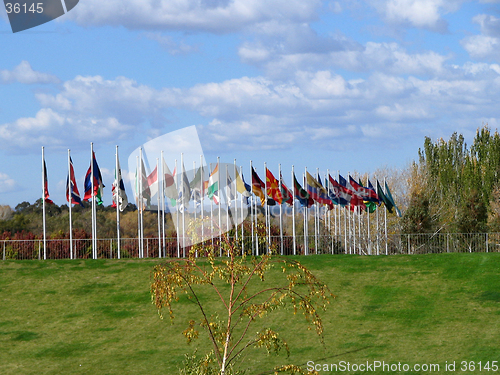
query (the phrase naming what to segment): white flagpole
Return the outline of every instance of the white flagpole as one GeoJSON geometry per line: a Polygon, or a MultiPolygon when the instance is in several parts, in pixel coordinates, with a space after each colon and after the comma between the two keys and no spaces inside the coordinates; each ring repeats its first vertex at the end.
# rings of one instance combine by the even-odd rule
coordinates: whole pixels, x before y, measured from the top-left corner
{"type": "MultiPolygon", "coordinates": [[[[197,205],[195,190],[195,186],[193,189],[194,196],[193,194],[194,202],[194,219],[196,223],[197,215],[197,210],[196,203],[197,205]]],[[[197,161],[193,160],[193,168],[194,176],[195,178],[197,173],[196,168],[196,162],[197,161]]],[[[195,256],[197,259],[198,255],[198,250],[196,250],[195,252],[195,256]]],[[[201,175],[201,163],[200,166],[200,176],[203,181],[203,179],[201,175]]],[[[202,194],[200,190],[200,206],[201,204],[201,198],[202,200],[201,194],[202,194]]]]}
{"type": "Polygon", "coordinates": [[[237,178],[236,180],[237,172],[236,159],[234,159],[234,176],[233,180],[234,188],[234,197],[235,209],[233,218],[233,222],[235,229],[235,239],[238,240],[238,228],[237,224],[238,216],[238,206],[237,208],[238,201],[237,196],[238,198],[237,183],[237,178]]]}
{"type": "Polygon", "coordinates": [[[165,177],[164,164],[164,160],[163,149],[161,152],[161,161],[162,159],[161,166],[161,179],[162,183],[161,188],[161,195],[162,217],[162,252],[163,252],[162,256],[166,258],[166,253],[165,232],[165,177]]]}
{"type": "Polygon", "coordinates": [[[201,236],[203,243],[202,241],[203,245],[205,240],[204,237],[204,192],[204,176],[203,159],[203,155],[200,155],[200,163],[201,173],[200,192],[200,196],[201,222],[201,230],[202,236],[201,236]]]}
{"type": "Polygon", "coordinates": [[[179,225],[179,212],[180,214],[179,207],[179,178],[179,172],[177,169],[177,158],[175,161],[175,175],[176,183],[175,181],[177,194],[176,207],[176,212],[177,210],[176,217],[176,226],[177,246],[177,257],[180,258],[180,246],[179,225]]]}
{"type": "MultiPolygon", "coordinates": [[[[281,250],[280,248],[281,253],[279,254],[283,255],[284,254],[283,239],[283,210],[282,212],[283,200],[280,204],[280,236],[281,250]]],[[[281,171],[281,164],[279,164],[279,191],[282,196],[283,194],[282,195],[281,171]]]]}
{"type": "MultiPolygon", "coordinates": [[[[329,209],[328,211],[328,233],[330,234],[331,238],[331,252],[333,255],[334,245],[334,236],[332,235],[331,220],[331,213],[329,209]]],[[[329,199],[330,197],[330,186],[329,177],[330,173],[328,168],[327,170],[327,174],[325,177],[325,183],[327,187],[327,192],[329,199]]],[[[336,209],[337,204],[336,206],[334,203],[334,209],[336,209]]]]}
{"type": "MultiPolygon", "coordinates": [[[[227,200],[226,209],[226,232],[230,231],[229,230],[229,213],[231,201],[230,200],[230,195],[226,194],[226,202],[227,200]]],[[[226,163],[226,183],[227,185],[228,179],[228,167],[226,163]]],[[[228,187],[230,188],[229,185],[228,187]]],[[[227,190],[226,191],[227,193],[227,190]]]]}
{"type": "MultiPolygon", "coordinates": [[[[185,212],[187,208],[188,207],[185,207],[183,201],[182,204],[182,208],[183,206],[182,215],[182,237],[183,251],[183,255],[184,259],[186,257],[185,242],[185,212]]],[[[184,187],[185,179],[187,176],[185,175],[185,171],[183,157],[183,153],[181,153],[181,157],[182,177],[181,175],[182,181],[181,185],[182,184],[181,188],[182,194],[182,201],[186,200],[185,199],[184,195],[185,191],[184,187]]]]}
{"type": "Polygon", "coordinates": [[[293,242],[293,255],[296,255],[296,234],[295,213],[295,208],[296,204],[295,199],[295,191],[294,170],[294,165],[292,165],[291,183],[292,185],[292,204],[293,202],[292,209],[292,222],[293,242]]]}
{"type": "Polygon", "coordinates": [[[265,180],[264,184],[265,186],[264,190],[265,202],[265,209],[266,227],[267,247],[267,251],[269,254],[270,240],[270,225],[271,227],[270,221],[269,208],[267,192],[267,164],[268,163],[264,162],[264,166],[265,180]]]}
{"type": "MultiPolygon", "coordinates": [[[[315,202],[315,252],[317,255],[319,250],[318,245],[318,241],[319,223],[319,211],[321,208],[319,202],[315,202]]],[[[319,180],[319,168],[317,168],[316,177],[317,180],[319,180]]]]}
{"type": "Polygon", "coordinates": [[[93,144],[91,141],[91,172],[90,176],[91,182],[91,199],[92,221],[92,249],[93,259],[97,259],[96,238],[95,218],[96,214],[95,207],[94,184],[94,180],[93,159],[94,161],[93,154],[93,144]]]}
{"type": "Polygon", "coordinates": [[[46,214],[45,195],[45,178],[46,180],[45,171],[46,173],[44,158],[44,148],[42,145],[42,197],[43,219],[43,245],[44,251],[43,249],[44,260],[46,260],[46,214]]]}
{"type": "MultiPolygon", "coordinates": [[[[309,251],[308,250],[308,227],[309,213],[308,202],[307,202],[305,207],[304,208],[304,255],[308,255],[309,251]]],[[[306,187],[306,175],[304,172],[303,177],[303,187],[306,187]]],[[[306,172],[307,171],[307,167],[305,167],[306,172]]]]}
{"type": "MultiPolygon", "coordinates": [[[[241,234],[242,252],[242,257],[244,254],[244,221],[243,202],[243,194],[240,194],[240,204],[241,210],[240,208],[241,216],[241,234]]],[[[240,166],[240,173],[242,176],[242,166],[240,166]]],[[[243,177],[242,180],[243,185],[244,185],[243,181],[243,177]]]]}
{"type": "MultiPolygon", "coordinates": [[[[256,200],[254,199],[254,195],[252,195],[251,198],[251,203],[252,225],[252,253],[253,251],[254,245],[254,241],[255,237],[257,237],[255,243],[255,255],[257,256],[259,255],[258,246],[258,236],[257,223],[256,200]],[[254,225],[255,227],[255,231],[254,230],[254,225]],[[254,237],[254,231],[255,235],[254,237]]],[[[252,194],[253,192],[253,173],[252,160],[250,160],[250,174],[251,178],[252,194]]]]}
{"type": "Polygon", "coordinates": [[[250,197],[250,206],[251,226],[251,230],[252,246],[251,253],[254,254],[254,249],[255,245],[254,240],[255,239],[254,234],[254,207],[253,200],[254,202],[253,189],[253,183],[252,166],[252,162],[250,159],[250,174],[249,172],[250,177],[251,193],[252,193],[250,197]]]}
{"type": "Polygon", "coordinates": [[[143,244],[144,238],[143,216],[144,207],[143,196],[143,173],[146,173],[146,171],[143,171],[142,146],[140,149],[140,175],[139,179],[140,195],[140,204],[141,208],[140,213],[140,247],[139,252],[140,250],[139,258],[143,258],[144,256],[144,242],[143,244]]]}
{"type": "Polygon", "coordinates": [[[157,182],[157,204],[158,234],[158,257],[161,258],[161,229],[160,210],[160,196],[161,192],[160,185],[160,179],[158,175],[159,169],[160,171],[159,164],[159,160],[160,159],[156,158],[156,163],[157,179],[156,184],[157,182]]]}
{"type": "Polygon", "coordinates": [[[70,157],[70,149],[68,149],[68,194],[69,194],[68,198],[69,202],[68,201],[69,207],[69,227],[70,231],[69,235],[70,239],[70,259],[73,259],[73,249],[72,228],[72,183],[71,178],[70,157]]]}
{"type": "Polygon", "coordinates": [[[118,145],[116,145],[116,154],[115,177],[115,197],[113,197],[115,200],[116,207],[117,223],[117,258],[121,260],[121,254],[120,231],[120,212],[119,205],[120,183],[120,177],[121,173],[119,169],[118,145]]]}
{"type": "Polygon", "coordinates": [[[136,172],[136,187],[135,185],[136,191],[137,208],[138,238],[138,256],[140,259],[140,249],[141,237],[140,232],[141,234],[140,215],[141,208],[140,199],[140,185],[139,181],[142,177],[141,173],[142,173],[139,162],[139,156],[136,156],[136,165],[137,163],[136,172]]]}
{"type": "MultiPolygon", "coordinates": [[[[380,251],[379,230],[379,206],[376,211],[376,240],[377,244],[375,245],[377,246],[376,253],[378,255],[380,255],[380,251]]],[[[378,183],[378,180],[377,181],[378,183]]]]}
{"type": "MultiPolygon", "coordinates": [[[[212,249],[214,245],[213,236],[213,205],[214,195],[215,193],[212,194],[212,199],[210,199],[210,233],[211,241],[212,249]]],[[[214,172],[213,171],[213,166],[211,162],[210,164],[210,173],[214,172]]]]}
{"type": "Polygon", "coordinates": [[[222,258],[222,248],[221,244],[222,240],[221,235],[222,237],[221,226],[221,207],[222,199],[221,188],[220,177],[221,173],[220,162],[220,157],[217,157],[218,175],[217,174],[218,180],[218,190],[217,194],[218,198],[218,215],[219,235],[219,254],[222,258]]]}
{"type": "MultiPolygon", "coordinates": [[[[387,225],[387,208],[386,206],[384,211],[385,225],[385,241],[386,255],[388,255],[388,242],[387,225]]],[[[384,188],[382,189],[385,189],[386,183],[386,179],[384,176],[384,188]]],[[[384,193],[386,193],[385,191],[384,193]]]]}

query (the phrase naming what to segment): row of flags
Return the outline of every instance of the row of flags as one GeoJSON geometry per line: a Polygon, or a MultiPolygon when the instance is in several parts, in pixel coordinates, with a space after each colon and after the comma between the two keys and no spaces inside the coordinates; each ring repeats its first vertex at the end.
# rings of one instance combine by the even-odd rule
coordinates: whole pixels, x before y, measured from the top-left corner
{"type": "MultiPolygon", "coordinates": [[[[395,209],[397,215],[401,217],[401,212],[395,203],[386,181],[383,188],[377,179],[375,187],[368,178],[366,186],[349,176],[348,180],[338,174],[338,181],[328,174],[323,183],[319,174],[314,178],[307,170],[302,186],[293,173],[293,191],[287,187],[280,172],[279,179],[266,167],[266,182],[260,178],[252,166],[251,171],[252,185],[245,183],[244,177],[235,170],[235,181],[226,173],[226,194],[229,205],[236,197],[236,191],[248,200],[252,193],[260,199],[262,206],[266,205],[287,204],[292,206],[296,198],[302,207],[310,207],[316,203],[324,206],[331,210],[337,205],[347,208],[354,212],[364,212],[373,213],[382,202],[391,214],[395,209]]],[[[151,206],[151,198],[158,193],[158,177],[163,178],[163,195],[169,199],[172,206],[178,205],[181,212],[187,208],[192,199],[195,203],[195,207],[201,204],[202,200],[205,195],[216,204],[220,203],[221,182],[218,162],[209,176],[208,181],[203,181],[203,168],[199,168],[190,182],[183,164],[180,176],[176,176],[176,168],[172,173],[162,157],[162,169],[164,176],[159,173],[158,166],[148,175],[141,159],[140,171],[136,170],[135,179],[136,198],[139,203],[138,192],[142,189],[141,197],[146,200],[146,207],[151,206]],[[179,177],[178,186],[175,181],[179,177]],[[142,181],[138,181],[140,174],[142,181]]],[[[104,185],[99,167],[93,152],[92,163],[86,174],[84,185],[85,190],[83,200],[88,201],[92,196],[92,180],[97,203],[102,205],[102,198],[104,185]]],[[[118,160],[115,170],[115,180],[112,187],[113,207],[118,204],[120,211],[124,210],[128,202],[118,160]]],[[[72,161],[70,157],[66,191],[66,198],[69,203],[71,190],[71,203],[83,205],[77,186],[72,161]]],[[[44,160],[44,198],[48,203],[52,203],[49,197],[46,165],[44,160]]]]}
{"type": "MultiPolygon", "coordinates": [[[[102,205],[102,200],[104,185],[101,173],[95,157],[95,153],[92,153],[92,160],[85,176],[84,185],[84,194],[83,201],[87,201],[91,199],[93,194],[96,198],[97,204],[102,205]],[[92,194],[92,185],[94,189],[92,194]]],[[[116,207],[117,201],[122,212],[128,204],[127,196],[118,161],[117,163],[118,167],[115,171],[115,181],[112,186],[113,207],[116,207]]],[[[69,166],[68,175],[66,183],[66,199],[69,203],[71,194],[71,204],[78,204],[83,206],[82,199],[76,181],[72,158],[69,156],[69,166]]],[[[45,160],[43,160],[44,170],[43,178],[44,194],[45,203],[53,204],[48,191],[48,183],[47,170],[45,160]]]]}

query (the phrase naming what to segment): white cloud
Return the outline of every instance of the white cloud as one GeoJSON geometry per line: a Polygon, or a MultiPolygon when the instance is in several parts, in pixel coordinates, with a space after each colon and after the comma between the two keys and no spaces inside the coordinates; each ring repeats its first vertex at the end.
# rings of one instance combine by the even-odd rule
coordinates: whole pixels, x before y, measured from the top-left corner
{"type": "Polygon", "coordinates": [[[276,35],[261,35],[256,41],[243,43],[239,49],[239,56],[243,62],[257,66],[265,70],[268,76],[284,79],[297,70],[318,70],[336,68],[340,68],[352,71],[367,72],[376,71],[394,74],[407,74],[429,76],[441,75],[444,71],[444,65],[451,56],[445,56],[433,51],[428,51],[417,53],[409,53],[397,43],[384,43],[368,42],[363,46],[340,35],[326,37],[318,35],[307,27],[301,33],[295,25],[289,25],[288,29],[296,31],[302,37],[283,37],[281,32],[276,35]]]}
{"type": "Polygon", "coordinates": [[[29,62],[23,60],[18,66],[11,70],[0,70],[0,83],[8,84],[9,83],[17,82],[25,84],[40,84],[55,83],[59,83],[59,79],[55,76],[47,73],[44,73],[33,70],[29,62]]]}
{"type": "Polygon", "coordinates": [[[481,34],[479,35],[468,36],[461,41],[463,48],[469,53],[472,58],[481,60],[481,59],[498,61],[500,58],[500,19],[490,15],[481,14],[474,17],[473,21],[481,26],[481,34]]]}
{"type": "Polygon", "coordinates": [[[447,22],[441,17],[445,14],[459,9],[464,0],[366,0],[370,5],[374,7],[383,18],[387,24],[395,26],[408,26],[418,28],[426,29],[437,32],[443,33],[447,32],[448,28],[447,22]]]}
{"type": "Polygon", "coordinates": [[[0,172],[0,193],[5,193],[14,191],[17,185],[14,179],[10,178],[7,174],[0,172]]]}
{"type": "Polygon", "coordinates": [[[260,0],[179,0],[175,1],[163,0],[112,0],[104,2],[97,0],[81,1],[66,17],[75,20],[78,24],[86,26],[91,25],[100,26],[104,25],[123,26],[131,29],[160,30],[205,31],[216,33],[223,33],[239,31],[251,25],[266,22],[277,19],[288,20],[295,22],[304,22],[316,18],[316,9],[322,5],[320,0],[276,0],[272,1],[260,0]]]}
{"type": "MultiPolygon", "coordinates": [[[[444,58],[430,54],[428,60],[407,54],[396,46],[374,45],[368,56],[376,56],[374,51],[379,48],[396,56],[413,57],[407,63],[415,71],[429,70],[437,73],[432,78],[377,72],[361,78],[348,79],[343,75],[327,69],[313,71],[299,70],[285,81],[262,77],[244,77],[198,85],[183,89],[171,87],[155,89],[124,77],[106,80],[99,76],[89,77],[78,76],[60,85],[60,91],[52,95],[40,93],[36,96],[42,107],[34,117],[22,118],[8,124],[0,125],[0,140],[3,148],[23,149],[42,144],[68,148],[68,143],[85,143],[92,140],[110,141],[119,137],[126,138],[139,131],[147,133],[155,129],[154,123],[169,111],[177,109],[193,113],[204,118],[201,122],[203,136],[214,148],[284,148],[301,141],[328,146],[326,139],[364,139],[384,137],[394,139],[406,135],[405,127],[424,132],[428,124],[459,114],[460,121],[476,125],[484,118],[495,119],[500,117],[500,110],[494,100],[500,93],[500,68],[498,64],[468,63],[461,66],[443,66],[444,58]]],[[[398,61],[394,62],[391,70],[398,71],[398,61]]],[[[452,120],[447,126],[452,129],[455,124],[452,120]]],[[[157,126],[156,133],[161,133],[162,126],[157,126]]],[[[379,65],[388,57],[381,56],[379,65]]]]}

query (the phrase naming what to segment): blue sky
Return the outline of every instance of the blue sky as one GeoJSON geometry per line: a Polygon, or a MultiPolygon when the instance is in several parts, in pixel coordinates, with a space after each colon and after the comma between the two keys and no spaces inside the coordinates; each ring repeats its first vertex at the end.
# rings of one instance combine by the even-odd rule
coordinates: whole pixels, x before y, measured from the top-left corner
{"type": "MultiPolygon", "coordinates": [[[[51,197],[57,204],[64,204],[67,148],[71,149],[80,190],[90,159],[90,142],[94,142],[97,159],[109,189],[112,183],[115,145],[120,145],[121,166],[135,148],[153,138],[192,125],[196,125],[208,164],[217,158],[248,167],[250,159],[262,175],[264,162],[276,173],[280,162],[285,172],[293,165],[298,169],[373,172],[385,166],[403,168],[416,157],[425,136],[447,138],[455,131],[462,132],[470,143],[476,129],[487,122],[493,130],[500,126],[500,0],[360,0],[338,1],[300,0],[107,0],[82,0],[72,11],[54,21],[13,35],[3,6],[0,10],[0,202],[13,206],[23,201],[34,202],[41,194],[41,146],[45,147],[51,197]]],[[[104,195],[105,204],[111,203],[110,189],[104,195]]]]}

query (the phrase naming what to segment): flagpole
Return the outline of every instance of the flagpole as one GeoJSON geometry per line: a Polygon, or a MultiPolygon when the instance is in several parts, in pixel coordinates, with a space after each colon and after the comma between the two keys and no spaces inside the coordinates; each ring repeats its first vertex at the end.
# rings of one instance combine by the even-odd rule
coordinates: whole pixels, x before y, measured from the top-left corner
{"type": "MultiPolygon", "coordinates": [[[[283,203],[283,199],[282,197],[282,201],[280,204],[280,239],[281,247],[280,251],[282,256],[284,252],[283,243],[283,214],[282,207],[283,203]]],[[[281,180],[282,180],[281,168],[281,164],[279,164],[279,191],[282,196],[283,196],[282,189],[282,184],[281,180]]]]}
{"type": "Polygon", "coordinates": [[[93,153],[93,144],[92,142],[90,143],[91,147],[91,171],[90,175],[91,185],[91,200],[92,222],[92,255],[93,259],[97,259],[96,252],[96,243],[95,239],[96,235],[95,230],[95,211],[94,186],[93,153]]]}
{"type": "Polygon", "coordinates": [[[293,255],[296,255],[296,235],[295,214],[295,208],[296,204],[295,199],[295,191],[294,170],[294,165],[292,165],[292,168],[291,179],[293,187],[292,188],[292,222],[293,242],[293,255]]]}
{"type": "MultiPolygon", "coordinates": [[[[240,194],[240,203],[241,211],[240,209],[241,215],[241,235],[242,253],[242,257],[244,254],[244,221],[243,202],[243,194],[240,194]]],[[[242,166],[240,166],[240,174],[243,176],[242,171],[242,166]]],[[[246,189],[243,182],[243,177],[242,178],[243,187],[246,189]]]]}
{"type": "MultiPolygon", "coordinates": [[[[331,210],[328,210],[328,225],[327,223],[328,231],[329,235],[330,233],[331,241],[331,252],[333,255],[334,245],[334,236],[332,235],[331,220],[331,210]]],[[[330,194],[330,186],[329,177],[330,173],[328,168],[327,170],[327,174],[325,177],[325,184],[327,188],[327,194],[331,199],[330,194]]],[[[334,208],[335,210],[337,205],[334,204],[334,208]]],[[[332,199],[332,203],[335,203],[333,201],[332,199]]]]}
{"type": "MultiPolygon", "coordinates": [[[[227,194],[226,195],[226,213],[226,232],[230,231],[229,230],[229,215],[230,205],[231,201],[230,200],[231,196],[227,194]]],[[[226,163],[226,185],[228,181],[228,167],[226,163]]],[[[228,186],[229,188],[230,190],[230,186],[228,186]]],[[[226,191],[227,193],[227,190],[226,191]]]]}
{"type": "Polygon", "coordinates": [[[69,213],[69,226],[70,248],[70,259],[73,259],[73,251],[72,230],[72,187],[71,178],[70,157],[70,149],[68,149],[68,191],[69,213]]]}
{"type": "Polygon", "coordinates": [[[161,230],[160,211],[160,192],[161,194],[160,185],[160,179],[158,178],[159,164],[159,158],[156,158],[157,184],[157,204],[158,234],[158,253],[159,251],[158,257],[161,258],[161,230]]]}
{"type": "Polygon", "coordinates": [[[183,159],[183,153],[181,153],[181,157],[182,177],[182,184],[181,188],[182,194],[182,200],[181,205],[183,209],[182,210],[182,237],[183,255],[184,259],[186,257],[185,242],[185,214],[186,208],[184,205],[184,199],[185,201],[184,192],[185,194],[184,184],[186,176],[185,175],[185,171],[183,159]]]}
{"type": "Polygon", "coordinates": [[[143,177],[146,173],[147,174],[145,170],[143,170],[144,162],[143,164],[142,153],[142,146],[140,149],[140,168],[141,170],[139,182],[140,184],[140,206],[141,204],[140,216],[140,258],[144,258],[144,222],[143,217],[144,209],[143,194],[144,190],[143,181],[143,177]]]}
{"type": "Polygon", "coordinates": [[[265,180],[264,187],[265,207],[265,218],[266,223],[267,251],[269,254],[270,240],[270,223],[269,206],[269,202],[267,194],[267,164],[268,163],[264,162],[265,180]]]}
{"type": "MultiPolygon", "coordinates": [[[[210,230],[211,244],[212,248],[214,247],[213,234],[213,207],[214,195],[214,191],[212,194],[212,199],[210,199],[210,230]]],[[[213,173],[212,163],[210,163],[210,173],[213,173]]],[[[209,180],[210,182],[210,179],[209,180]]]]}
{"type": "Polygon", "coordinates": [[[165,177],[164,164],[164,160],[163,149],[161,152],[161,174],[162,178],[161,179],[162,183],[161,188],[161,195],[162,217],[162,252],[163,257],[166,257],[166,251],[165,246],[166,248],[165,239],[165,177]]]}
{"type": "Polygon", "coordinates": [[[141,241],[140,228],[141,228],[140,223],[140,213],[141,209],[140,200],[140,183],[139,181],[142,177],[142,168],[140,168],[139,160],[139,156],[137,154],[136,159],[136,185],[135,183],[136,193],[137,208],[138,238],[138,256],[140,259],[140,245],[141,241]]]}
{"type": "MultiPolygon", "coordinates": [[[[258,256],[258,240],[257,221],[256,202],[254,198],[254,194],[251,197],[251,205],[252,233],[252,252],[253,254],[254,242],[254,231],[255,233],[256,238],[257,236],[257,240],[255,243],[255,255],[258,256]],[[255,226],[255,232],[254,229],[254,224],[255,226]],[[255,206],[255,211],[254,209],[255,206]]],[[[252,187],[252,194],[253,192],[253,171],[252,160],[250,160],[250,172],[252,187]]]]}
{"type": "MultiPolygon", "coordinates": [[[[388,255],[388,242],[387,225],[387,207],[385,207],[386,209],[384,210],[385,226],[385,243],[386,255],[388,255]]],[[[384,176],[384,189],[386,185],[386,179],[384,176]]]]}
{"type": "MultiPolygon", "coordinates": [[[[308,255],[309,251],[308,250],[308,230],[309,210],[309,206],[308,208],[309,200],[304,208],[304,255],[308,255]]],[[[304,173],[303,176],[303,186],[306,187],[306,173],[304,173]]],[[[307,171],[307,167],[305,167],[305,171],[307,171]]]]}
{"type": "Polygon", "coordinates": [[[42,145],[42,200],[43,222],[43,248],[44,260],[46,260],[46,215],[45,196],[45,183],[46,177],[45,173],[46,171],[44,157],[44,148],[42,145]]]}
{"type": "MultiPolygon", "coordinates": [[[[195,187],[193,187],[194,201],[194,219],[196,223],[197,215],[196,198],[195,187]]],[[[197,161],[193,160],[193,165],[194,179],[196,176],[196,162],[197,161]]],[[[198,251],[196,248],[195,252],[195,256],[197,259],[198,255],[198,251]]],[[[200,176],[203,181],[203,179],[201,175],[201,163],[200,166],[200,176]]],[[[200,206],[201,204],[201,192],[200,190],[200,206]]]]}
{"type": "Polygon", "coordinates": [[[200,155],[200,165],[201,171],[200,192],[200,204],[201,214],[200,212],[201,218],[201,223],[202,243],[204,244],[205,239],[204,238],[204,186],[204,176],[203,159],[203,155],[200,155]]]}
{"type": "Polygon", "coordinates": [[[119,206],[120,180],[120,176],[118,156],[118,145],[116,145],[115,176],[115,196],[113,197],[115,200],[116,207],[117,223],[117,258],[121,260],[120,227],[120,211],[119,206]]]}
{"type": "Polygon", "coordinates": [[[234,191],[235,213],[233,223],[235,227],[235,239],[238,240],[238,229],[237,225],[238,217],[238,209],[237,205],[238,201],[237,199],[238,195],[237,186],[237,182],[236,175],[237,177],[237,172],[236,157],[234,160],[234,187],[235,193],[234,191]]]}
{"type": "MultiPolygon", "coordinates": [[[[377,247],[376,251],[377,255],[380,255],[380,249],[379,232],[379,210],[377,207],[376,214],[376,235],[377,247]]],[[[377,178],[377,182],[378,184],[378,180],[377,178]]]]}
{"type": "Polygon", "coordinates": [[[221,238],[222,234],[221,227],[221,210],[222,196],[221,192],[220,173],[221,175],[220,166],[220,157],[217,157],[217,162],[218,172],[217,176],[218,180],[218,186],[217,184],[218,190],[218,212],[219,236],[219,254],[222,258],[222,253],[221,238]]]}
{"type": "MultiPolygon", "coordinates": [[[[320,206],[319,202],[315,202],[315,248],[315,253],[318,254],[318,241],[319,223],[319,214],[320,206]]],[[[317,168],[316,177],[317,180],[319,180],[319,168],[317,168]]]]}

